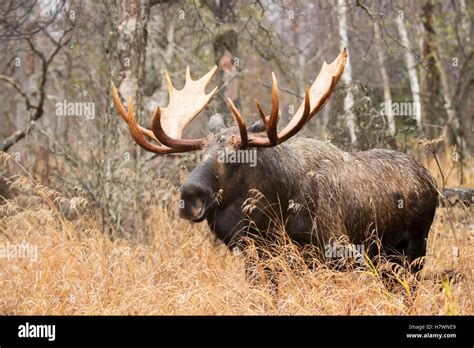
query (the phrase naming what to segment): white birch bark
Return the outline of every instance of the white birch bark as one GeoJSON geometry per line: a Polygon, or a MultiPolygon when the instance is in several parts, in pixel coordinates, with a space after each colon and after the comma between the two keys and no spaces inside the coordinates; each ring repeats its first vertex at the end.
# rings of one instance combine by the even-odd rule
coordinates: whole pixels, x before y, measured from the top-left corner
{"type": "MultiPolygon", "coordinates": [[[[344,108],[345,114],[347,121],[347,126],[349,131],[351,143],[355,143],[357,139],[355,132],[355,125],[354,116],[352,111],[352,107],[354,103],[353,96],[351,91],[352,79],[351,63],[349,55],[344,72],[342,76],[342,80],[347,89],[346,95],[344,101],[344,108]]],[[[347,7],[346,0],[338,0],[337,4],[338,24],[339,33],[340,41],[340,46],[341,50],[344,48],[348,48],[348,40],[347,17],[347,7]]]]}
{"type": "Polygon", "coordinates": [[[410,48],[410,44],[404,22],[403,11],[396,17],[397,26],[400,37],[402,44],[406,47],[404,55],[405,61],[407,67],[413,103],[414,117],[416,121],[417,126],[420,131],[422,130],[421,105],[420,94],[420,86],[416,69],[416,63],[414,58],[410,52],[406,49],[410,48]]]}

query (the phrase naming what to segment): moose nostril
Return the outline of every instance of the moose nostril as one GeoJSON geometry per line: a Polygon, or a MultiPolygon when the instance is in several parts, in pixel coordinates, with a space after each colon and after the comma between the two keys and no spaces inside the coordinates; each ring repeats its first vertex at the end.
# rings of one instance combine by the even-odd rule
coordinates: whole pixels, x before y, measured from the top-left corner
{"type": "Polygon", "coordinates": [[[181,199],[186,200],[200,199],[205,200],[211,195],[211,191],[207,188],[201,185],[191,184],[186,184],[182,187],[181,192],[181,199]]]}
{"type": "Polygon", "coordinates": [[[198,184],[190,183],[184,185],[181,189],[181,197],[179,207],[179,214],[181,218],[183,218],[198,222],[202,221],[205,217],[208,209],[211,205],[212,191],[208,188],[198,184]]]}

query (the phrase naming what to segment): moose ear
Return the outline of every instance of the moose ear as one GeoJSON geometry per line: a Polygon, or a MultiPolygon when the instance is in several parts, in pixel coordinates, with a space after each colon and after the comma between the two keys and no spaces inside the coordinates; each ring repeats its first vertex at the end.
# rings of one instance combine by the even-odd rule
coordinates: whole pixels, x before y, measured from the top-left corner
{"type": "Polygon", "coordinates": [[[210,117],[210,118],[208,122],[208,128],[211,133],[215,134],[222,130],[222,129],[226,128],[222,114],[218,113],[217,113],[210,117]]]}
{"type": "Polygon", "coordinates": [[[262,120],[260,120],[255,122],[247,128],[248,132],[251,133],[257,133],[262,132],[265,130],[265,126],[262,120]]]}

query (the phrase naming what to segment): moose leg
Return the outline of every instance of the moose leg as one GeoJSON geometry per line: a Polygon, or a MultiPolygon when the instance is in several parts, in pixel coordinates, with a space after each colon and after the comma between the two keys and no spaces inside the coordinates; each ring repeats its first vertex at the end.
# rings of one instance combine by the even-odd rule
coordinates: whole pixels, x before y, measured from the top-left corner
{"type": "Polygon", "coordinates": [[[268,281],[268,289],[271,294],[276,295],[278,292],[278,281],[277,277],[274,272],[270,268],[266,267],[263,268],[263,278],[261,274],[256,274],[254,266],[246,263],[245,270],[246,280],[252,287],[256,287],[262,284],[262,282],[268,281]]]}
{"type": "Polygon", "coordinates": [[[411,264],[410,269],[413,274],[418,273],[423,268],[424,264],[424,260],[416,260],[419,258],[425,256],[426,252],[426,238],[420,238],[416,239],[412,239],[408,242],[407,251],[406,251],[408,262],[411,264]]]}
{"type": "Polygon", "coordinates": [[[268,289],[271,294],[276,295],[278,292],[278,281],[277,276],[272,268],[266,265],[267,259],[264,255],[259,255],[257,258],[249,256],[245,257],[245,274],[247,282],[253,287],[261,286],[264,284],[268,284],[268,289]]]}

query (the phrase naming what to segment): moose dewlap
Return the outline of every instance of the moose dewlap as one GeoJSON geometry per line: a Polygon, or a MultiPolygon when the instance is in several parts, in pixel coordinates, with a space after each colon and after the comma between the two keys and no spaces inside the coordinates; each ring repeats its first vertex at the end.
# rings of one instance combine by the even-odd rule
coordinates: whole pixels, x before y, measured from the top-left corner
{"type": "MultiPolygon", "coordinates": [[[[345,237],[351,244],[364,245],[366,252],[372,257],[381,252],[387,256],[404,256],[410,262],[425,255],[427,238],[437,204],[436,183],[428,171],[409,155],[391,150],[374,150],[352,153],[344,152],[330,143],[308,138],[292,138],[325,105],[344,69],[348,53],[344,50],[330,65],[325,63],[311,87],[306,86],[305,99],[290,121],[282,130],[278,131],[279,105],[277,79],[273,76],[271,115],[266,114],[259,102],[255,101],[262,121],[249,127],[230,99],[228,103],[238,126],[226,128],[220,115],[214,115],[209,122],[211,133],[206,139],[182,139],[183,130],[210,100],[216,91],[206,94],[205,90],[216,71],[216,67],[199,80],[193,81],[187,67],[185,87],[181,90],[176,90],[165,70],[170,99],[167,108],[157,107],[153,115],[151,131],[137,124],[130,99],[126,110],[121,103],[117,91],[113,86],[114,101],[134,140],[144,149],[160,154],[203,150],[203,160],[191,173],[181,189],[180,217],[196,222],[207,220],[212,231],[229,246],[233,246],[245,239],[257,238],[271,241],[282,228],[293,241],[301,245],[314,245],[323,254],[327,244],[345,237]],[[222,154],[246,149],[256,151],[255,162],[226,161],[222,154]],[[380,241],[380,245],[375,245],[374,240],[380,241]]],[[[412,269],[416,271],[423,266],[418,261],[412,269]]]]}

